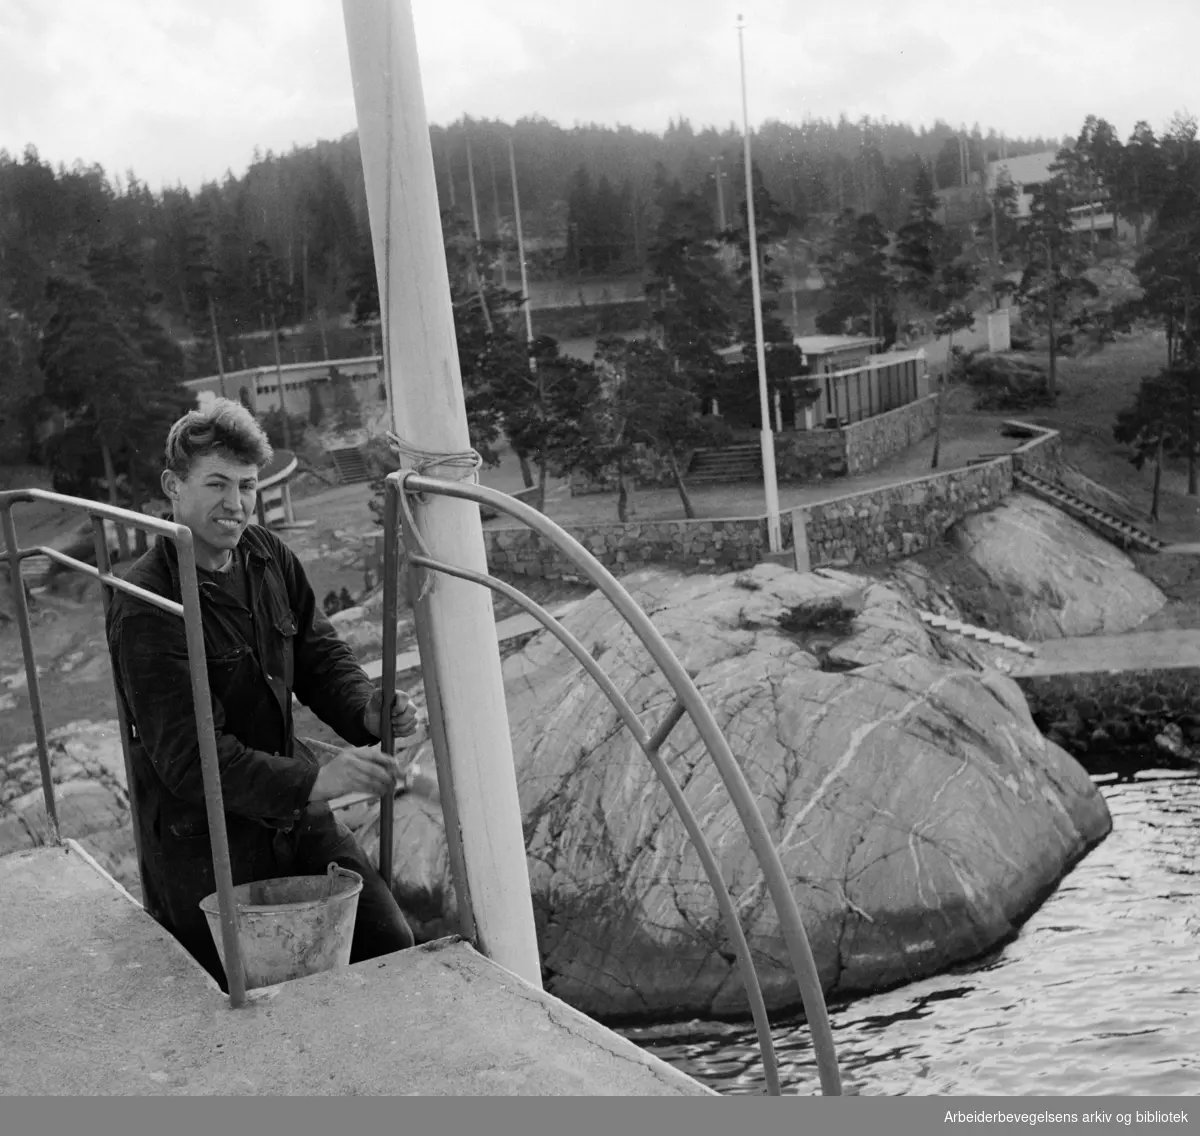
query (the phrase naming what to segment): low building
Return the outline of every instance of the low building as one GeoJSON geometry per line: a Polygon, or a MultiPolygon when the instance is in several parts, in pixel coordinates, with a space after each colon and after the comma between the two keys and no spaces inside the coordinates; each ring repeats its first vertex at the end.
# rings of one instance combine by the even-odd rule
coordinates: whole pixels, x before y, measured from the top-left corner
{"type": "Polygon", "coordinates": [[[314,397],[319,399],[324,410],[332,410],[331,382],[336,376],[350,381],[357,402],[364,407],[387,401],[382,386],[382,356],[368,356],[359,358],[288,364],[278,367],[264,366],[188,380],[182,384],[199,398],[204,393],[238,399],[248,404],[253,413],[266,413],[280,406],[280,384],[282,380],[284,400],[290,415],[308,414],[314,397]]]}

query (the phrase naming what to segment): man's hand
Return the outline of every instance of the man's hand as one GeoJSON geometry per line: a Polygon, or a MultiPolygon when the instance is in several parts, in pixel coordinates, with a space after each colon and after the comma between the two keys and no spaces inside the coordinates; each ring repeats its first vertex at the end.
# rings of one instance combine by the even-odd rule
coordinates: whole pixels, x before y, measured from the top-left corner
{"type": "Polygon", "coordinates": [[[347,749],[341,751],[321,767],[310,795],[310,801],[326,801],[356,793],[366,793],[380,797],[395,791],[397,780],[395,759],[381,753],[362,749],[347,749]]]}
{"type": "MultiPolygon", "coordinates": [[[[418,715],[404,691],[397,690],[392,704],[391,717],[393,738],[398,739],[412,736],[418,729],[418,715]]],[[[364,713],[364,726],[369,732],[382,739],[382,690],[377,688],[374,692],[364,713]]]]}

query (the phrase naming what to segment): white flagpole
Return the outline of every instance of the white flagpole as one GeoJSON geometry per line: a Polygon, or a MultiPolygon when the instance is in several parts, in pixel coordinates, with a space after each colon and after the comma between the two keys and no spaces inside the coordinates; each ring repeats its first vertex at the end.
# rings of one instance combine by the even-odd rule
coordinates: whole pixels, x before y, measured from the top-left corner
{"type": "Polygon", "coordinates": [[[744,130],[744,152],[749,248],[756,342],[757,367],[760,399],[761,445],[765,495],[766,499],[769,549],[773,553],[781,551],[782,543],[773,437],[768,394],[754,206],[750,135],[748,119],[743,39],[744,23],[740,14],[738,20],[738,31],[744,130]]]}
{"type": "MultiPolygon", "coordinates": [[[[433,163],[410,0],[342,0],[383,319],[385,372],[395,432],[414,447],[438,454],[464,453],[470,446],[433,163]]],[[[436,678],[441,714],[429,731],[435,740],[440,788],[451,793],[450,815],[459,821],[446,839],[460,842],[476,945],[486,956],[540,988],[541,975],[515,772],[491,597],[485,588],[442,575],[417,605],[433,648],[421,661],[427,677],[436,678]]],[[[488,570],[478,507],[471,503],[430,494],[428,501],[413,501],[418,527],[435,558],[480,572],[488,570]]],[[[432,476],[448,476],[445,468],[430,470],[432,476]]]]}

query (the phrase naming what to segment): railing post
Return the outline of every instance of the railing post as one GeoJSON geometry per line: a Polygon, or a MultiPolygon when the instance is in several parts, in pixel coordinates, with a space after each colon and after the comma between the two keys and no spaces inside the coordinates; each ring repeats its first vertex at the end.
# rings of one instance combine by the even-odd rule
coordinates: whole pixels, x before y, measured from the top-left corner
{"type": "MultiPolygon", "coordinates": [[[[382,643],[383,659],[381,682],[381,750],[389,756],[394,756],[395,746],[391,720],[391,713],[395,692],[397,637],[396,633],[398,594],[398,523],[397,486],[389,480],[385,486],[384,547],[382,571],[383,575],[382,643]]],[[[390,889],[393,881],[394,791],[383,794],[380,805],[379,852],[378,871],[390,889]]]]}
{"type": "Polygon", "coordinates": [[[27,686],[38,752],[48,826],[55,842],[62,843],[57,813],[35,655],[23,580],[20,567],[19,547],[9,502],[5,502],[0,508],[0,520],[4,533],[15,612],[18,624],[27,679],[27,686]]]}
{"type": "Polygon", "coordinates": [[[208,677],[196,564],[191,531],[181,527],[177,537],[180,576],[190,673],[215,879],[218,896],[226,975],[231,1005],[236,1009],[244,1004],[246,997],[245,977],[233,889],[231,863],[208,677]]]}
{"type": "MultiPolygon", "coordinates": [[[[126,777],[127,793],[130,800],[130,819],[140,880],[143,884],[143,906],[145,906],[145,891],[144,882],[146,875],[141,833],[134,796],[134,781],[131,757],[129,728],[123,701],[119,691],[119,679],[114,669],[113,677],[115,702],[126,777]]],[[[103,575],[111,575],[111,563],[103,518],[91,516],[93,538],[98,570],[103,575]]],[[[101,597],[107,633],[107,622],[112,600],[112,586],[101,581],[101,597]]]]}

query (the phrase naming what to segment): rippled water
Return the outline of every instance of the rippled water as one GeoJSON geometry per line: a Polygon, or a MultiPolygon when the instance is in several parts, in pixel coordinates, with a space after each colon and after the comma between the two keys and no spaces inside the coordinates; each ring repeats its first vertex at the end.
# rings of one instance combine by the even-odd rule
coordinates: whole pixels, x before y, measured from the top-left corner
{"type": "MultiPolygon", "coordinates": [[[[829,1011],[846,1091],[868,1095],[1195,1094],[1200,1085],[1200,779],[1196,775],[1144,772],[1131,782],[1099,782],[1113,817],[1113,832],[1074,869],[1008,945],[969,966],[829,1011]]],[[[724,1094],[766,1092],[753,1025],[692,1022],[668,1027],[622,1031],[635,1042],[724,1094]]],[[[819,1078],[805,1025],[780,1022],[773,1031],[785,1093],[820,1093],[819,1078]]]]}

